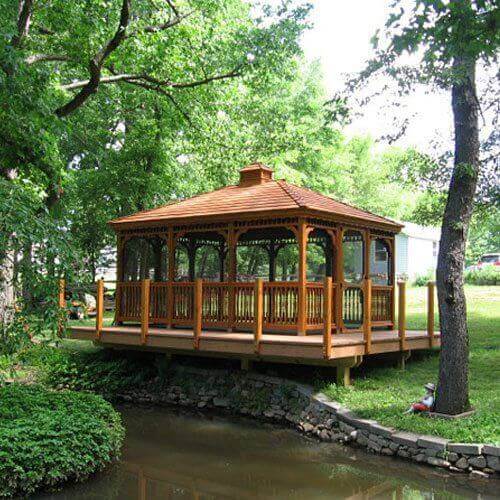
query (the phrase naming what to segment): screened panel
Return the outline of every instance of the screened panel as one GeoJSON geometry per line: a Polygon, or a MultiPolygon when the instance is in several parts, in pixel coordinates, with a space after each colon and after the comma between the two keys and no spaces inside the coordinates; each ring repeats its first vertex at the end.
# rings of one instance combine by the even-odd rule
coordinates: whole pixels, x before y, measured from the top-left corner
{"type": "Polygon", "coordinates": [[[137,237],[129,240],[125,243],[124,250],[124,267],[123,277],[124,281],[136,281],[148,278],[155,281],[165,281],[167,278],[167,246],[165,241],[159,238],[147,238],[137,237]]]}
{"type": "Polygon", "coordinates": [[[371,241],[370,248],[370,274],[373,284],[378,285],[388,285],[391,283],[390,261],[390,254],[389,247],[386,241],[382,239],[375,239],[371,241]]]}
{"type": "Polygon", "coordinates": [[[362,281],[364,272],[363,255],[364,242],[363,241],[363,235],[357,231],[346,231],[343,236],[343,258],[344,280],[353,283],[358,283],[362,281]]]}

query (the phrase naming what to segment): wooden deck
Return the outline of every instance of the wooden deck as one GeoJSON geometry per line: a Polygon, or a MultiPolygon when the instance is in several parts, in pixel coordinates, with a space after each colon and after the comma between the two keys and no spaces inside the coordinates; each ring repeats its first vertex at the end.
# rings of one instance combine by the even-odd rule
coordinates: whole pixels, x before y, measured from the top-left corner
{"type": "Polygon", "coordinates": [[[329,357],[325,357],[324,340],[323,335],[311,335],[303,336],[280,334],[262,334],[259,344],[255,346],[255,339],[253,333],[202,330],[199,343],[195,342],[193,330],[149,327],[148,334],[145,342],[141,342],[141,326],[119,326],[103,327],[98,341],[95,327],[75,326],[70,328],[70,339],[93,340],[104,346],[115,347],[127,347],[192,354],[219,355],[257,360],[264,360],[290,362],[309,364],[335,364],[335,361],[349,358],[357,358],[359,363],[363,356],[395,352],[428,349],[441,346],[439,332],[434,332],[434,338],[430,337],[426,331],[407,330],[403,347],[396,330],[374,330],[371,334],[371,348],[368,354],[362,332],[331,335],[331,348],[329,357]]]}

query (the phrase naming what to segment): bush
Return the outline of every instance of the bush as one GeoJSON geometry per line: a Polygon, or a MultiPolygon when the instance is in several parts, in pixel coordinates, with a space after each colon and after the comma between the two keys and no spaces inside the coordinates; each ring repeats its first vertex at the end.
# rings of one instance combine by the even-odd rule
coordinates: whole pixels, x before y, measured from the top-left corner
{"type": "Polygon", "coordinates": [[[470,270],[466,271],[464,275],[464,279],[466,284],[487,286],[496,285],[500,285],[500,269],[494,266],[486,266],[480,269],[470,270]]]}
{"type": "Polygon", "coordinates": [[[413,283],[413,286],[418,287],[426,286],[429,281],[435,281],[435,273],[432,269],[425,274],[421,275],[420,275],[416,277],[413,283]]]}
{"type": "Polygon", "coordinates": [[[109,463],[118,457],[124,434],[120,416],[110,405],[100,397],[92,394],[67,391],[56,392],[34,385],[11,384],[0,388],[0,496],[29,495],[39,489],[45,488],[52,489],[64,481],[72,480],[81,481],[91,474],[102,469],[109,463]]]}
{"type": "Polygon", "coordinates": [[[87,351],[64,348],[56,348],[48,346],[37,346],[25,352],[23,356],[23,362],[40,369],[40,381],[46,386],[57,389],[81,390],[95,392],[107,398],[112,399],[114,395],[130,387],[137,387],[162,374],[158,360],[166,358],[152,355],[151,353],[121,352],[105,349],[87,351]]]}

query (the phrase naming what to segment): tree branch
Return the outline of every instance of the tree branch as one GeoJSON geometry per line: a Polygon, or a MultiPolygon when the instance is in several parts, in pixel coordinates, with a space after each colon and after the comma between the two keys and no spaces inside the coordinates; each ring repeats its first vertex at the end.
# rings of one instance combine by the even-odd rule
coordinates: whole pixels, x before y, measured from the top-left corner
{"type": "Polygon", "coordinates": [[[94,57],[89,63],[90,78],[77,95],[66,104],[55,111],[57,116],[62,117],[69,115],[84,103],[91,95],[97,91],[101,78],[101,70],[106,58],[118,47],[125,37],[126,29],[129,23],[130,13],[130,6],[131,0],[123,0],[122,4],[118,29],[113,37],[94,57]]]}
{"type": "MultiPolygon", "coordinates": [[[[99,80],[99,84],[117,83],[121,81],[125,81],[129,83],[134,82],[146,82],[152,84],[151,88],[155,89],[164,87],[173,88],[191,88],[207,84],[214,81],[232,78],[240,76],[239,67],[229,72],[222,74],[207,77],[202,79],[189,82],[174,82],[167,80],[161,80],[146,74],[113,74],[112,76],[102,77],[99,80]]],[[[91,80],[85,80],[63,85],[60,87],[65,90],[73,90],[87,87],[91,82],[91,80]]]]}
{"type": "Polygon", "coordinates": [[[68,61],[70,60],[69,56],[64,55],[50,54],[34,54],[29,56],[25,60],[26,64],[31,65],[39,62],[56,61],[68,61]]]}
{"type": "Polygon", "coordinates": [[[19,0],[18,14],[17,25],[17,34],[13,37],[12,44],[15,47],[19,47],[28,34],[30,25],[33,8],[33,0],[19,0]]]}
{"type": "Polygon", "coordinates": [[[190,16],[195,12],[192,11],[182,15],[177,15],[172,19],[164,23],[157,25],[150,25],[146,26],[141,29],[127,35],[127,38],[135,36],[139,32],[143,31],[147,33],[155,33],[161,31],[166,30],[179,24],[185,19],[190,16]]]}
{"type": "MultiPolygon", "coordinates": [[[[141,75],[127,74],[117,74],[112,76],[102,77],[99,80],[99,84],[115,83],[121,81],[126,81],[137,80],[141,79],[141,75]]],[[[66,90],[74,90],[80,88],[85,87],[90,84],[91,80],[84,80],[82,81],[77,81],[69,84],[61,85],[60,88],[66,90]]]]}

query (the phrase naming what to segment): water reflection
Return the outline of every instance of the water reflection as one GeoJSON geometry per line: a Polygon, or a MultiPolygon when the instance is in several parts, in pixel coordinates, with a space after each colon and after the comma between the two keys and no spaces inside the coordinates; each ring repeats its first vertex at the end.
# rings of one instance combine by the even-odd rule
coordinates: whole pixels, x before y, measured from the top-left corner
{"type": "Polygon", "coordinates": [[[127,435],[122,462],[82,484],[69,487],[60,492],[39,497],[49,499],[183,499],[233,499],[276,498],[305,499],[340,498],[361,499],[384,498],[404,499],[423,498],[494,498],[496,481],[468,482],[465,477],[454,477],[426,467],[413,466],[394,460],[307,439],[290,430],[247,421],[180,413],[164,409],[123,408],[122,412],[127,429],[127,435]]]}

